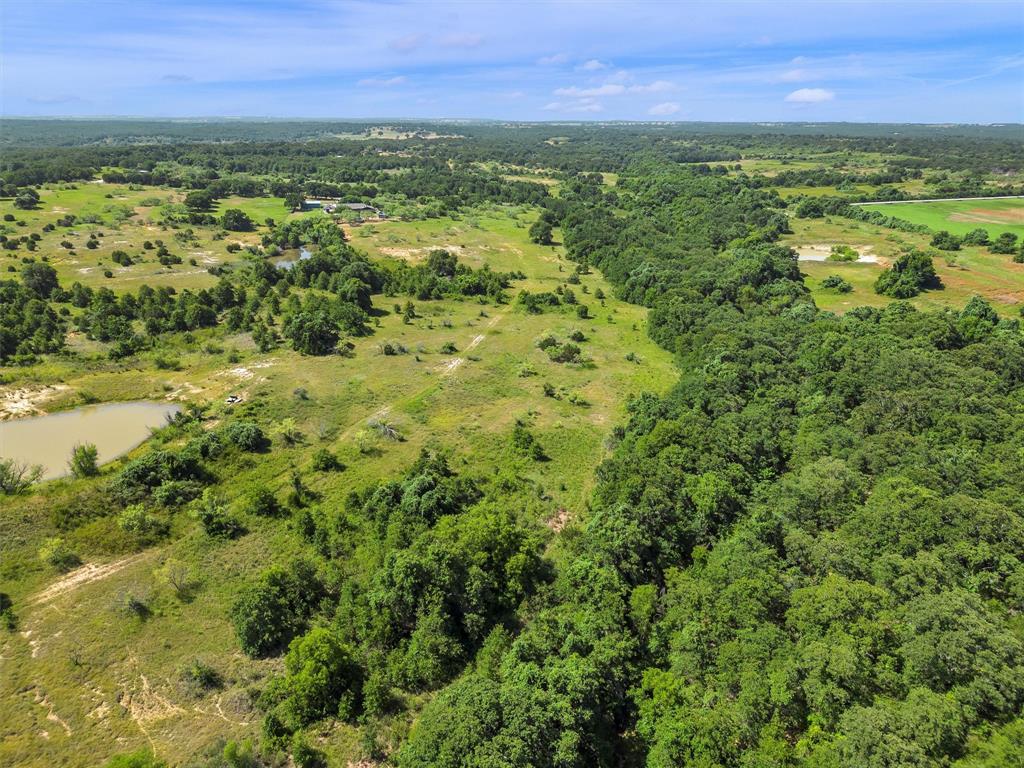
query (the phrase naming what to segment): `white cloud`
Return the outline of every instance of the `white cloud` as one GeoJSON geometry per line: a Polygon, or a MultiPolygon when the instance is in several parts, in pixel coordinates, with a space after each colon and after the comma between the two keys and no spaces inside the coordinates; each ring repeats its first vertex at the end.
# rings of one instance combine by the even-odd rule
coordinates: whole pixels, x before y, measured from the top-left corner
{"type": "Polygon", "coordinates": [[[568,102],[550,102],[542,108],[548,111],[571,112],[583,112],[594,113],[602,111],[603,108],[601,104],[595,100],[590,98],[586,98],[568,102]]]}
{"type": "Polygon", "coordinates": [[[629,93],[646,94],[660,93],[675,90],[677,85],[669,81],[659,80],[648,84],[626,85],[619,82],[607,82],[601,85],[590,87],[583,87],[573,86],[556,89],[553,95],[565,97],[585,98],[617,96],[629,93]]]}
{"type": "Polygon", "coordinates": [[[451,48],[474,48],[479,46],[483,42],[483,37],[478,34],[453,34],[441,38],[439,42],[442,47],[451,48]]]}
{"type": "Polygon", "coordinates": [[[423,40],[423,35],[417,33],[410,34],[394,40],[389,43],[389,47],[396,51],[404,53],[410,52],[419,47],[423,40]]]}
{"type": "Polygon", "coordinates": [[[676,102],[663,102],[653,106],[648,110],[648,114],[654,116],[669,116],[678,113],[681,108],[680,104],[676,102]]]}
{"type": "Polygon", "coordinates": [[[603,85],[591,88],[579,88],[574,86],[566,88],[555,89],[554,94],[558,96],[581,97],[610,96],[623,94],[626,90],[626,87],[620,84],[607,83],[603,85]]]}
{"type": "Polygon", "coordinates": [[[798,69],[800,68],[784,71],[778,76],[778,80],[782,82],[799,82],[814,79],[813,74],[804,69],[798,69]]]}
{"type": "Polygon", "coordinates": [[[674,90],[677,86],[669,81],[659,80],[645,85],[638,85],[630,86],[628,90],[635,93],[659,93],[674,90]]]}
{"type": "Polygon", "coordinates": [[[569,58],[568,54],[564,53],[559,53],[553,55],[539,58],[536,63],[542,66],[548,66],[564,64],[568,62],[569,58]]]}
{"type": "Polygon", "coordinates": [[[583,71],[598,71],[607,68],[609,65],[597,59],[590,59],[576,68],[583,71]]]}
{"type": "Polygon", "coordinates": [[[407,78],[403,76],[397,76],[389,78],[368,78],[357,81],[357,86],[362,87],[391,87],[403,84],[407,82],[407,78]]]}
{"type": "Polygon", "coordinates": [[[802,88],[789,93],[785,98],[786,102],[802,104],[813,104],[825,102],[833,100],[835,96],[834,92],[820,88],[802,88]]]}

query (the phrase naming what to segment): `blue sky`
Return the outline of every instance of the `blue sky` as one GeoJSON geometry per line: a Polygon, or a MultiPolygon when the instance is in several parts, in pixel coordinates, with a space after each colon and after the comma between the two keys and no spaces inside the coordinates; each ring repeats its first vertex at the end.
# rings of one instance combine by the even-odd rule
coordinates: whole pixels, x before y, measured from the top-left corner
{"type": "Polygon", "coordinates": [[[305,0],[301,2],[197,2],[0,0],[0,111],[5,115],[268,116],[280,117],[458,117],[539,120],[624,120],[1024,122],[1024,2],[689,2],[372,2],[305,0]]]}

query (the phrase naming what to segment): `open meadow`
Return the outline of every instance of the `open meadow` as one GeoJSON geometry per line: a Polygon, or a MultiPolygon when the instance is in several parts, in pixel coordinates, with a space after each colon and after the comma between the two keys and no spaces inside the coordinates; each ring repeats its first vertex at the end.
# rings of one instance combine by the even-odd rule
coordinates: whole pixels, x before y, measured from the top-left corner
{"type": "MultiPolygon", "coordinates": [[[[94,121],[6,121],[0,185],[0,765],[34,768],[627,768],[695,765],[731,768],[1001,768],[1024,740],[1024,575],[1019,426],[1024,422],[1024,253],[1015,239],[1020,201],[953,201],[853,208],[861,199],[1021,192],[1021,145],[1006,127],[853,125],[625,123],[94,121]]],[[[624,101],[668,86],[625,79],[610,89],[624,101]]],[[[397,76],[361,85],[390,94],[402,94],[397,76]]]]}
{"type": "MultiPolygon", "coordinates": [[[[33,392],[59,383],[60,393],[38,406],[47,412],[93,401],[147,399],[206,405],[208,430],[227,418],[257,417],[289,434],[287,443],[276,437],[269,452],[225,467],[219,492],[234,506],[256,482],[284,495],[294,469],[307,473],[315,451],[330,450],[345,467],[344,472],[308,474],[308,486],[324,506],[341,505],[348,494],[406,470],[424,448],[445,454],[456,470],[486,479],[508,472],[536,485],[537,500],[530,514],[553,532],[572,525],[586,507],[596,465],[605,456],[612,427],[624,419],[626,399],[642,392],[664,392],[673,378],[670,356],[647,339],[645,310],[611,298],[612,287],[594,272],[581,276],[577,291],[591,306],[590,320],[563,313],[528,314],[513,306],[461,300],[416,301],[416,317],[409,323],[388,308],[377,317],[372,336],[356,340],[350,357],[305,358],[286,348],[260,354],[248,334],[231,335],[216,329],[196,333],[192,341],[163,347],[175,365],[160,370],[146,357],[126,365],[88,355],[10,371],[5,389],[33,392]],[[586,363],[568,366],[554,362],[535,343],[547,334],[563,338],[580,331],[586,363]],[[517,419],[527,423],[548,457],[538,464],[510,453],[509,436],[517,419]],[[397,436],[384,439],[374,428],[386,422],[397,436]],[[406,350],[402,355],[382,354],[385,343],[406,350]],[[229,394],[241,401],[225,406],[229,394]],[[600,288],[608,298],[592,299],[600,288]]],[[[145,745],[174,760],[183,759],[220,737],[256,736],[259,720],[249,691],[281,667],[277,660],[251,660],[239,653],[227,612],[242,585],[271,564],[288,561],[303,549],[290,523],[248,521],[249,533],[226,543],[210,539],[199,529],[181,529],[173,542],[132,553],[99,522],[77,529],[66,540],[90,566],[56,580],[35,555],[46,538],[60,534],[51,512],[101,479],[51,481],[16,516],[0,514],[0,578],[19,609],[19,629],[4,642],[0,718],[12,733],[0,746],[0,763],[87,766],[117,743],[125,751],[145,745]],[[217,690],[198,696],[182,688],[180,671],[195,660],[216,665],[224,682],[217,690]],[[159,574],[171,562],[202,576],[193,599],[175,599],[159,574]],[[146,616],[125,615],[122,604],[131,595],[147,601],[146,616]]],[[[354,245],[375,260],[421,262],[431,249],[446,248],[471,267],[523,272],[513,289],[553,290],[572,272],[559,247],[532,244],[525,235],[532,214],[494,209],[422,222],[382,222],[349,229],[354,245]]],[[[354,729],[336,724],[317,737],[327,754],[349,755],[358,748],[354,729]]],[[[151,447],[147,446],[103,469],[105,478],[151,447]]],[[[145,226],[122,225],[127,237],[140,237],[145,226]]],[[[75,274],[73,264],[64,264],[63,280],[75,274]]],[[[129,286],[124,276],[111,285],[129,286]]]]}
{"type": "Polygon", "coordinates": [[[918,224],[922,224],[935,231],[944,230],[956,235],[962,235],[979,228],[987,230],[993,238],[1004,232],[1010,232],[1024,238],[1024,197],[999,199],[938,200],[925,202],[902,202],[887,204],[868,204],[863,207],[918,224]]]}
{"type": "Polygon", "coordinates": [[[912,246],[932,252],[935,269],[943,284],[943,289],[925,291],[910,299],[911,304],[923,309],[961,309],[975,294],[984,298],[999,312],[1007,317],[1017,317],[1024,302],[1024,264],[1015,263],[1010,255],[993,253],[985,246],[965,246],[957,251],[940,251],[929,247],[930,235],[899,231],[860,221],[837,216],[818,219],[790,219],[793,233],[783,237],[781,242],[806,253],[813,246],[824,246],[826,251],[834,245],[847,245],[878,258],[870,263],[800,260],[800,270],[808,276],[808,285],[818,306],[824,309],[841,313],[858,306],[885,306],[893,299],[875,293],[874,284],[881,272],[892,263],[904,247],[912,246]],[[852,292],[842,293],[821,286],[821,281],[829,275],[838,275],[852,285],[852,292]]]}

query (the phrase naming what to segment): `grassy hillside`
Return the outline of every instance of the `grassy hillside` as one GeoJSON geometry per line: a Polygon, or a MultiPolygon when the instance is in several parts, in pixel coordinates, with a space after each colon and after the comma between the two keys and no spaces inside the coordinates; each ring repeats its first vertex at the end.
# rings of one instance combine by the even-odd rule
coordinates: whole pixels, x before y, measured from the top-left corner
{"type": "MultiPolygon", "coordinates": [[[[322,506],[340,505],[349,492],[405,471],[424,447],[446,452],[455,468],[483,478],[512,471],[543,488],[536,515],[553,530],[570,524],[586,506],[596,464],[602,459],[612,426],[622,422],[626,398],[644,391],[664,392],[672,378],[671,358],[646,337],[645,310],[611,298],[611,287],[596,273],[582,276],[576,293],[588,300],[594,318],[584,321],[563,312],[529,315],[511,305],[482,305],[475,301],[416,301],[416,319],[408,324],[390,311],[381,316],[372,336],[356,340],[352,357],[307,358],[285,349],[259,354],[248,335],[225,335],[217,329],[196,334],[196,343],[176,348],[177,370],[67,359],[14,371],[9,387],[31,388],[59,380],[69,388],[46,408],[72,407],[88,392],[90,399],[166,398],[208,404],[207,429],[224,418],[246,414],[268,425],[285,425],[300,436],[292,445],[275,436],[271,451],[223,469],[221,491],[234,504],[257,481],[284,495],[292,468],[303,471],[322,506]],[[563,339],[575,330],[583,331],[586,365],[568,366],[552,362],[534,343],[546,333],[563,339]],[[528,462],[510,451],[509,436],[516,419],[526,420],[550,461],[528,462]],[[312,454],[326,447],[347,467],[340,473],[310,473],[312,454]],[[402,435],[399,440],[382,439],[368,422],[384,419],[402,435]],[[379,351],[383,342],[399,342],[409,353],[387,357],[379,351]],[[243,397],[241,405],[224,405],[228,393],[243,397]],[[209,342],[224,350],[212,355],[202,349],[209,342]],[[609,296],[603,303],[591,297],[600,288],[609,296]],[[544,396],[544,384],[554,387],[557,397],[544,396]]],[[[250,660],[240,653],[226,613],[242,584],[272,563],[285,562],[303,548],[290,523],[246,518],[247,535],[219,544],[182,519],[174,525],[181,538],[134,554],[105,539],[103,527],[80,529],[67,538],[88,565],[63,577],[42,566],[35,553],[46,538],[59,534],[49,512],[117,472],[120,461],[104,469],[104,479],[51,481],[29,498],[2,501],[3,586],[18,606],[18,630],[4,641],[0,717],[12,733],[0,747],[0,761],[10,764],[88,766],[112,752],[150,745],[167,759],[182,760],[219,737],[256,735],[259,722],[249,691],[281,666],[279,660],[250,660]],[[195,659],[214,666],[225,682],[220,689],[197,696],[183,687],[181,671],[195,659]],[[184,564],[199,581],[189,601],[178,600],[158,573],[169,561],[184,564]],[[146,602],[145,617],[124,612],[128,594],[146,602]]],[[[571,272],[558,247],[537,246],[526,239],[526,217],[494,210],[464,217],[416,223],[389,222],[356,229],[352,240],[376,258],[416,260],[432,247],[450,247],[468,264],[524,272],[515,289],[552,290],[571,272]]],[[[357,752],[355,730],[337,725],[324,734],[323,749],[340,756],[357,752]]]]}

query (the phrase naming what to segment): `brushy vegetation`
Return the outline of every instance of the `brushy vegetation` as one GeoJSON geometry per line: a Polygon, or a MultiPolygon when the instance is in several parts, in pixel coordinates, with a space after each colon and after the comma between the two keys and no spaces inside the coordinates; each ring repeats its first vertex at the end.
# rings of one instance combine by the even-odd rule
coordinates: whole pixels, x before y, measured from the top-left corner
{"type": "MultiPolygon", "coordinates": [[[[379,156],[340,142],[194,146],[193,167],[177,146],[81,147],[55,153],[20,149],[4,176],[14,209],[31,213],[50,193],[27,195],[28,185],[105,176],[111,184],[142,184],[141,163],[173,157],[138,193],[181,198],[166,206],[164,237],[116,262],[131,271],[158,249],[225,230],[249,237],[244,255],[192,287],[89,286],[33,257],[4,284],[3,374],[24,385],[53,375],[121,397],[175,381],[193,403],[134,454],[105,468],[86,444],[70,457],[73,477],[34,487],[30,468],[0,464],[4,506],[1,614],[13,656],[5,706],[24,733],[39,711],[65,712],[93,753],[116,766],[161,766],[148,744],[190,766],[314,764],[376,760],[399,766],[833,766],[839,768],[1005,764],[1019,752],[1024,691],[1024,526],[1020,464],[1024,347],[1020,325],[977,296],[953,309],[923,312],[902,299],[942,290],[932,247],[1004,248],[998,237],[947,235],[852,205],[859,193],[783,198],[774,187],[812,183],[815,170],[744,171],[745,153],[838,154],[823,180],[841,190],[877,185],[889,200],[930,173],[953,194],[985,167],[1016,168],[1018,143],[947,138],[890,137],[644,138],[642,129],[563,128],[588,140],[553,145],[529,129],[484,131],[476,143],[409,141],[402,156],[379,156]],[[821,311],[785,238],[835,219],[905,237],[875,284],[881,306],[821,311]],[[351,224],[289,210],[301,194],[373,199],[410,220],[351,224]],[[125,569],[79,589],[66,614],[43,611],[47,588],[85,560],[125,569]],[[86,637],[100,610],[129,657],[110,658],[106,638],[83,651],[59,637],[86,637]],[[557,191],[498,172],[511,161],[555,174],[557,191]],[[280,197],[279,222],[235,202],[217,213],[219,199],[280,197]],[[882,171],[846,168],[849,151],[887,153],[882,171]],[[82,712],[81,680],[102,681],[102,689],[82,712]],[[678,371],[674,388],[662,387],[670,354],[678,371]],[[280,268],[272,260],[303,247],[307,254],[280,268]],[[125,736],[119,744],[94,724],[102,720],[125,736]],[[190,377],[222,402],[201,402],[190,377]],[[595,167],[617,172],[614,188],[595,167]]],[[[858,250],[840,243],[820,289],[855,296],[844,261],[858,250]]],[[[0,758],[35,759],[48,748],[16,737],[0,749],[0,758]]],[[[65,248],[57,223],[32,248],[65,248]]]]}

